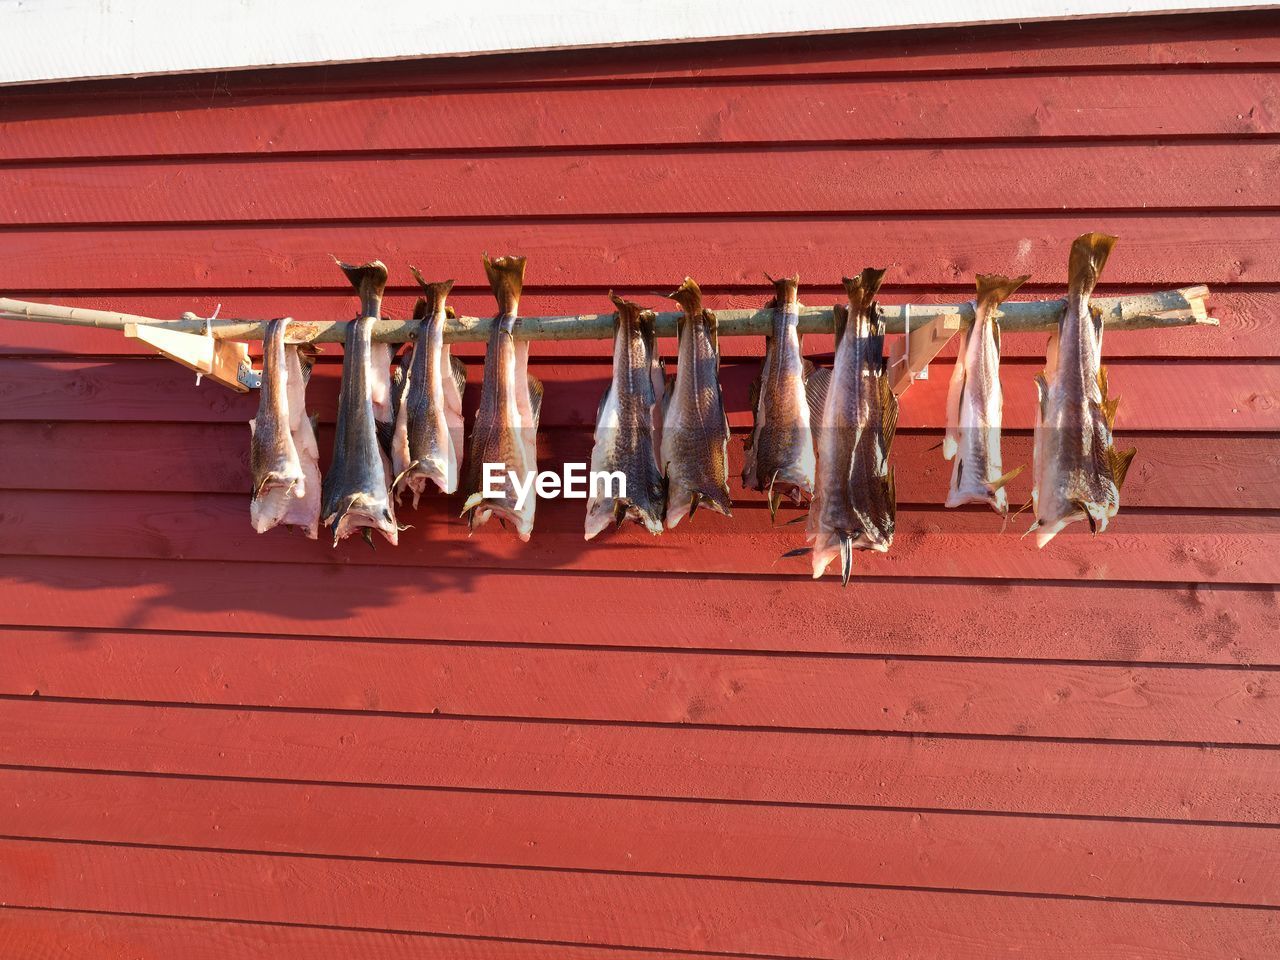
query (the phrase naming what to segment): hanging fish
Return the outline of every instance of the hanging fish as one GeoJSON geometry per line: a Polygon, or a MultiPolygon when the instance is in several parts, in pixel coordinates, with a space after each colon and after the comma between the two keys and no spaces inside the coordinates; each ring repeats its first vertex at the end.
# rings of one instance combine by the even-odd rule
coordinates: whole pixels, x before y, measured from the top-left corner
{"type": "Polygon", "coordinates": [[[397,499],[407,490],[412,493],[415,509],[429,481],[434,482],[442,493],[451,494],[457,490],[459,466],[463,451],[462,395],[466,380],[466,367],[443,342],[444,325],[452,312],[445,302],[454,280],[428,283],[416,268],[410,268],[426,294],[416,302],[414,317],[420,321],[417,336],[405,361],[397,371],[393,388],[394,428],[391,445],[392,466],[395,477],[394,487],[397,499]]]}
{"type": "Polygon", "coordinates": [[[499,257],[492,260],[484,256],[485,269],[500,311],[494,320],[487,350],[480,402],[472,432],[471,447],[463,489],[467,496],[462,512],[473,531],[495,513],[502,522],[511,521],[522,541],[529,541],[533,526],[536,500],[532,485],[536,470],[536,434],[543,392],[542,382],[527,373],[529,340],[515,340],[514,333],[519,324],[517,313],[526,262],[525,257],[499,257]],[[485,464],[500,464],[502,477],[496,497],[484,497],[485,464]],[[516,488],[511,473],[525,486],[523,496],[516,488]]]}
{"type": "Polygon", "coordinates": [[[943,458],[954,461],[949,493],[944,506],[951,508],[970,503],[987,503],[1003,517],[1008,518],[1007,483],[1022,472],[1023,466],[1004,474],[1001,450],[1003,396],[999,377],[1001,333],[997,315],[999,306],[1030,277],[1026,275],[1013,279],[997,275],[978,275],[974,324],[960,333],[958,354],[949,387],[947,406],[947,428],[943,443],[943,458]]]}
{"type": "Polygon", "coordinates": [[[296,365],[296,347],[286,347],[285,340],[289,318],[269,321],[264,339],[264,357],[259,409],[254,419],[249,422],[251,433],[250,463],[253,483],[250,517],[253,528],[260,534],[285,521],[294,501],[305,498],[307,481],[291,428],[291,410],[289,380],[289,352],[292,351],[296,365]]]}
{"type": "Polygon", "coordinates": [[[661,372],[656,355],[655,315],[636,304],[609,293],[616,307],[612,381],[602,397],[597,416],[590,470],[596,477],[604,473],[621,474],[625,483],[625,495],[608,495],[594,484],[587,508],[585,539],[589,540],[615,522],[619,527],[626,518],[634,520],[656,535],[662,533],[665,502],[665,482],[658,461],[654,433],[655,413],[660,397],[661,372]]]}
{"type": "Polygon", "coordinates": [[[1089,299],[1117,238],[1099,233],[1089,233],[1076,238],[1070,252],[1067,306],[1056,333],[1051,335],[1045,372],[1035,375],[1039,398],[1034,436],[1034,472],[1033,499],[1036,519],[1030,529],[1037,531],[1037,546],[1043,547],[1070,522],[1087,518],[1092,532],[1102,532],[1119,510],[1119,492],[1136,450],[1118,451],[1114,448],[1113,429],[1118,399],[1108,397],[1107,371],[1101,362],[1103,323],[1101,313],[1089,307],[1089,299]]]}
{"type": "Polygon", "coordinates": [[[700,288],[691,278],[686,277],[680,288],[669,296],[681,305],[684,314],[678,323],[678,365],[673,386],[666,402],[661,440],[662,463],[668,479],[667,526],[674,528],[684,516],[693,514],[701,503],[726,516],[731,516],[731,499],[727,481],[727,447],[729,432],[718,376],[719,366],[717,322],[714,314],[703,309],[700,288]]]}
{"type": "Polygon", "coordinates": [[[334,546],[358,529],[372,547],[371,530],[378,530],[393,546],[397,543],[399,529],[390,495],[390,465],[379,443],[371,390],[373,382],[371,331],[379,319],[382,294],[387,280],[387,270],[379,260],[360,266],[339,264],[359,293],[362,314],[350,323],[346,332],[333,461],[323,482],[322,501],[322,519],[325,526],[332,526],[334,546]]]}
{"type": "Polygon", "coordinates": [[[776,519],[777,508],[784,496],[798,504],[812,496],[815,476],[815,451],[805,387],[808,368],[801,355],[801,341],[799,331],[798,276],[770,281],[775,285],[775,297],[771,304],[773,317],[771,333],[766,336],[766,350],[761,372],[752,389],[752,404],[755,422],[751,438],[747,441],[743,483],[748,489],[767,490],[771,516],[776,519]]]}
{"type": "Polygon", "coordinates": [[[887,461],[896,429],[898,406],[889,384],[884,353],[884,325],[875,297],[886,271],[867,268],[856,278],[843,278],[850,305],[835,308],[836,351],[833,366],[822,388],[815,384],[823,405],[817,432],[818,461],[815,490],[808,518],[808,538],[813,546],[794,553],[812,552],[813,577],[820,578],[831,561],[839,554],[843,584],[847,585],[851,573],[853,549],[889,550],[896,522],[896,499],[893,472],[887,461]]]}

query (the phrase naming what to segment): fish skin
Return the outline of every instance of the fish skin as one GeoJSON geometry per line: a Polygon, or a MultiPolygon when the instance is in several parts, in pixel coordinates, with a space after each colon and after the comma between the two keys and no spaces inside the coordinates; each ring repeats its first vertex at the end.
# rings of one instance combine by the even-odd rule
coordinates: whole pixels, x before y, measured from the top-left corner
{"type": "Polygon", "coordinates": [[[893,471],[887,462],[897,422],[897,402],[890,388],[883,351],[884,325],[874,298],[886,271],[867,268],[856,278],[843,278],[850,306],[836,309],[836,350],[833,366],[825,378],[816,378],[814,393],[822,392],[823,411],[817,430],[818,463],[815,490],[809,513],[807,536],[810,543],[814,579],[821,577],[834,557],[840,556],[842,580],[847,586],[855,548],[886,552],[892,542],[896,521],[896,498],[893,471]]]}
{"type": "Polygon", "coordinates": [[[321,512],[323,525],[333,528],[333,544],[364,528],[376,529],[393,545],[397,544],[399,530],[390,493],[389,463],[379,443],[372,396],[372,327],[378,322],[381,297],[387,278],[386,268],[380,261],[374,261],[362,266],[340,265],[360,294],[362,315],[350,323],[346,332],[333,461],[322,485],[321,512]]]}
{"type": "Polygon", "coordinates": [[[700,288],[687,276],[679,289],[670,295],[683,309],[684,315],[678,323],[678,364],[674,382],[666,400],[661,438],[661,456],[668,483],[666,517],[668,527],[673,528],[702,503],[727,517],[731,517],[731,497],[727,480],[727,449],[729,430],[718,377],[719,363],[717,326],[714,314],[703,309],[700,288]]]}
{"type": "Polygon", "coordinates": [[[483,263],[499,308],[491,332],[486,355],[480,401],[472,431],[471,447],[462,488],[466,496],[462,511],[472,532],[494,515],[511,523],[522,542],[531,539],[537,497],[531,489],[522,508],[517,506],[518,495],[506,472],[511,470],[524,477],[536,474],[536,433],[542,397],[542,383],[527,373],[529,341],[516,341],[514,333],[518,326],[518,304],[522,289],[526,257],[498,257],[491,260],[486,254],[483,263]],[[484,498],[484,463],[501,463],[505,469],[499,497],[484,498]]]}
{"type": "Polygon", "coordinates": [[[1034,462],[1033,504],[1036,518],[1029,531],[1036,531],[1037,546],[1042,548],[1068,524],[1087,518],[1094,533],[1104,531],[1119,509],[1119,492],[1135,450],[1120,452],[1114,448],[1113,427],[1117,400],[1108,397],[1106,369],[1101,362],[1103,324],[1101,315],[1089,307],[1089,299],[1117,238],[1099,232],[1079,236],[1070,248],[1068,304],[1047,352],[1045,372],[1036,376],[1039,397],[1033,442],[1034,462]]]}
{"type": "Polygon", "coordinates": [[[1004,474],[1001,447],[1003,396],[999,377],[1000,357],[1000,328],[997,316],[1000,304],[1030,278],[1026,275],[1012,279],[998,275],[977,275],[974,324],[963,331],[948,393],[947,432],[942,454],[954,464],[945,507],[952,508],[971,503],[985,503],[1003,517],[1008,518],[1009,506],[1005,486],[1022,468],[1004,474]]]}
{"type": "Polygon", "coordinates": [[[584,539],[590,540],[613,523],[620,526],[625,519],[634,520],[655,535],[663,532],[665,504],[665,482],[658,461],[654,433],[654,415],[661,398],[653,372],[657,369],[655,318],[654,313],[609,292],[616,309],[612,377],[598,410],[591,464],[592,472],[621,472],[626,479],[626,497],[597,496],[594,487],[588,500],[584,539]]]}
{"type": "Polygon", "coordinates": [[[253,482],[250,518],[254,530],[262,534],[284,521],[293,500],[305,498],[307,480],[291,429],[288,349],[285,343],[289,317],[269,321],[264,341],[264,357],[259,411],[250,423],[251,435],[250,465],[253,482]]]}
{"type": "Polygon", "coordinates": [[[286,381],[289,403],[291,436],[303,470],[304,484],[301,496],[292,499],[281,522],[302,531],[309,539],[318,539],[322,482],[316,433],[316,418],[307,415],[305,405],[305,389],[309,381],[317,352],[311,345],[286,345],[286,381]]]}
{"type": "Polygon", "coordinates": [[[745,451],[744,486],[758,490],[768,490],[771,515],[776,516],[777,507],[784,495],[797,504],[812,496],[816,466],[815,450],[805,387],[806,373],[799,330],[798,276],[770,281],[775,285],[771,334],[766,337],[766,350],[761,372],[755,384],[753,408],[755,423],[745,451]]]}
{"type": "Polygon", "coordinates": [[[456,493],[462,450],[462,390],[456,375],[455,359],[443,341],[444,326],[451,312],[445,302],[454,280],[428,283],[414,266],[412,272],[426,295],[416,303],[414,316],[421,321],[407,361],[401,366],[403,383],[395,411],[395,425],[392,444],[392,460],[397,500],[406,491],[412,492],[415,509],[429,480],[444,494],[456,493]]]}

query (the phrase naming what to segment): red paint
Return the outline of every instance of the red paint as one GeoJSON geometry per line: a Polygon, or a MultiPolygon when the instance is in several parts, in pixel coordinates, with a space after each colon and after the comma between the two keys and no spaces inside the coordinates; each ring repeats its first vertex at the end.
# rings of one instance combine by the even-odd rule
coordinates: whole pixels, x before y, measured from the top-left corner
{"type": "MultiPolygon", "coordinates": [[[[584,545],[580,503],[544,503],[529,546],[489,530],[468,540],[453,501],[429,497],[395,551],[252,534],[247,522],[247,427],[256,399],[232,395],[105,332],[0,323],[0,903],[0,954],[121,960],[379,957],[660,960],[670,956],[1254,959],[1280,954],[1276,893],[1280,715],[1271,672],[1280,662],[1277,338],[1280,274],[1274,169],[1280,26],[1272,14],[1225,14],[254,72],[15,89],[0,103],[0,291],[163,317],[223,303],[223,315],[341,318],[355,303],[329,256],[382,256],[393,269],[387,313],[403,316],[414,296],[406,265],[460,279],[454,303],[467,314],[492,310],[477,263],[481,249],[530,255],[527,313],[598,312],[610,287],[644,298],[692,273],[717,309],[763,302],[762,271],[799,270],[806,303],[835,301],[840,276],[871,262],[891,265],[886,303],[968,298],[974,271],[1032,272],[1028,296],[1060,295],[1068,241],[1086,228],[1118,233],[1106,294],[1207,282],[1222,328],[1107,335],[1120,434],[1140,449],[1120,516],[1105,537],[1068,534],[1040,553],[987,512],[940,509],[949,469],[936,452],[950,352],[904,397],[897,447],[902,532],[888,557],[858,557],[859,579],[845,592],[780,559],[801,530],[771,525],[758,495],[738,492],[734,521],[704,515],[657,542],[630,530],[584,545]]],[[[535,346],[546,393],[542,461],[585,460],[610,347],[602,341],[535,346]]],[[[1028,458],[1032,384],[1044,338],[1006,336],[1007,463],[1028,458]]],[[[761,343],[725,339],[725,397],[739,437],[761,343]]],[[[330,347],[308,398],[330,431],[341,350],[330,347]]],[[[463,345],[474,387],[482,346],[463,345]]]]}

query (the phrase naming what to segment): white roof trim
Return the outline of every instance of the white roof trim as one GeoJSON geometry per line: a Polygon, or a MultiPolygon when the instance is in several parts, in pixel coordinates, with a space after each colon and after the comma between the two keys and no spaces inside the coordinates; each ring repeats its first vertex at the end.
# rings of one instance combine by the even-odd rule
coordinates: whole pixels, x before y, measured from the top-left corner
{"type": "Polygon", "coordinates": [[[0,84],[106,77],[612,45],[1084,17],[1273,7],[1278,4],[1200,0],[898,0],[886,3],[815,0],[561,0],[369,0],[33,0],[0,0],[0,35],[7,40],[0,62],[0,84]]]}

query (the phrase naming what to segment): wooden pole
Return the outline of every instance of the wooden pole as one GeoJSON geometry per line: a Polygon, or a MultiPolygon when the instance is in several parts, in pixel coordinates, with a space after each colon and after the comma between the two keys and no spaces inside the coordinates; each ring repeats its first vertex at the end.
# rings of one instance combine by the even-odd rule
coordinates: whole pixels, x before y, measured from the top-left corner
{"type": "MultiPolygon", "coordinates": [[[[0,319],[123,330],[127,324],[154,325],[174,332],[210,335],[216,339],[254,341],[263,339],[267,321],[235,319],[204,320],[191,312],[171,321],[112,312],[66,307],[0,298],[0,319]]],[[[1091,302],[1102,311],[1107,329],[1154,329],[1201,324],[1217,325],[1204,306],[1209,288],[1200,286],[1115,298],[1097,298],[1091,302]]],[[[613,335],[613,313],[524,318],[516,332],[517,339],[538,340],[610,339],[613,335]]],[[[1066,300],[1058,300],[1010,302],[1002,306],[1000,321],[1003,333],[1046,332],[1056,328],[1066,300]]],[[[763,335],[770,329],[771,317],[768,310],[716,310],[720,336],[763,335]]],[[[973,322],[972,303],[942,305],[912,305],[910,315],[913,332],[937,321],[966,323],[973,322]]],[[[289,328],[290,342],[342,342],[348,321],[294,321],[289,328]]],[[[448,322],[444,336],[445,342],[486,341],[489,335],[493,318],[459,317],[448,322]]],[[[385,319],[374,325],[373,340],[404,343],[415,338],[418,321],[385,319]]],[[[831,332],[832,307],[803,307],[800,314],[800,333],[831,332]]],[[[904,312],[901,306],[883,306],[888,333],[904,333],[904,312]]],[[[660,336],[675,336],[678,312],[657,313],[657,331],[660,336]]]]}

